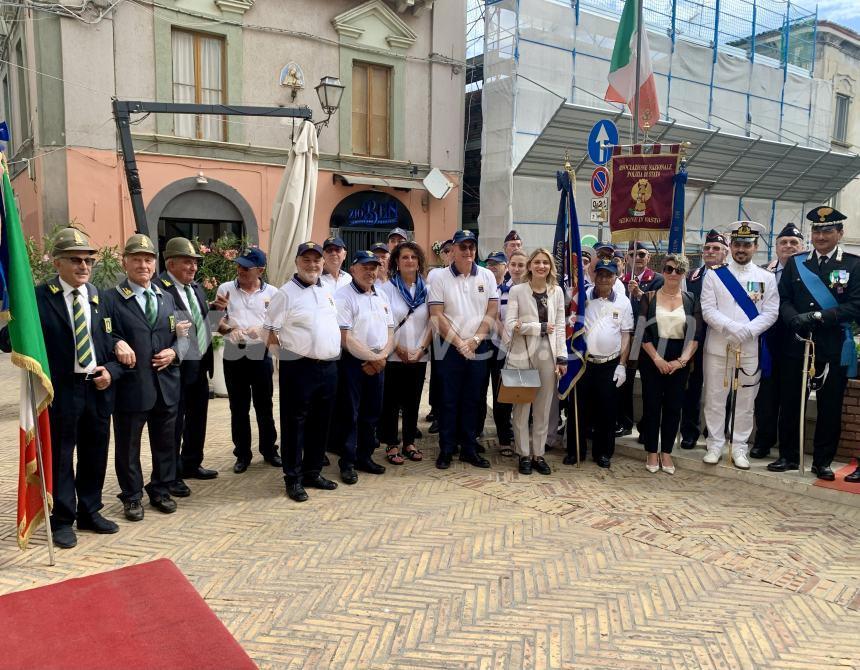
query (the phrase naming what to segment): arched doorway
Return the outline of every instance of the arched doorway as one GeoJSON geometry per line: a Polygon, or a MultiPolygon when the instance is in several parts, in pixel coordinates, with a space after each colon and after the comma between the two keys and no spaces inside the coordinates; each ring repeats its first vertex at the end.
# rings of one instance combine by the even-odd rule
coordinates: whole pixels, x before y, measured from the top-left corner
{"type": "Polygon", "coordinates": [[[374,242],[386,242],[388,233],[394,226],[410,231],[414,230],[413,219],[407,207],[399,200],[390,194],[371,190],[351,194],[343,199],[333,210],[330,220],[330,227],[342,238],[351,252],[361,249],[369,249],[374,242]]]}
{"type": "Polygon", "coordinates": [[[169,184],[154,197],[147,208],[147,221],[150,237],[157,238],[159,251],[163,250],[167,240],[177,236],[199,239],[205,245],[225,234],[232,234],[245,239],[252,244],[258,244],[259,236],[256,219],[249,204],[237,190],[223,182],[209,178],[203,183],[199,183],[198,178],[186,178],[169,184]]]}

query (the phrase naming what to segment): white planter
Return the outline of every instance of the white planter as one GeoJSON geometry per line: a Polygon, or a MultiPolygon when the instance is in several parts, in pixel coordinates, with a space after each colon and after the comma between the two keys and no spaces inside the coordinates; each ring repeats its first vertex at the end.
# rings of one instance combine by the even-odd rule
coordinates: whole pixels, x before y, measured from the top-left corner
{"type": "Polygon", "coordinates": [[[216,397],[228,397],[228,393],[223,368],[223,363],[224,345],[213,350],[214,361],[212,383],[214,387],[214,392],[216,397]]]}

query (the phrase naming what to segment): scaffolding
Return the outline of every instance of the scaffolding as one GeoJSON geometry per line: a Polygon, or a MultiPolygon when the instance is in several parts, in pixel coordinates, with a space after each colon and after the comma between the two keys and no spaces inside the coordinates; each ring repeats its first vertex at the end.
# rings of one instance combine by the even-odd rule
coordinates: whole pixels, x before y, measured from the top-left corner
{"type": "MultiPolygon", "coordinates": [[[[644,0],[643,10],[661,109],[660,133],[667,137],[675,127],[696,128],[714,147],[738,137],[750,139],[738,147],[759,143],[790,160],[793,147],[818,153],[831,152],[832,84],[814,77],[816,14],[790,2],[775,0],[644,0]]],[[[482,252],[498,247],[509,228],[525,229],[530,245],[551,243],[556,214],[555,178],[551,170],[545,177],[519,174],[517,169],[563,106],[574,115],[577,109],[603,110],[603,116],[615,119],[626,142],[632,133],[632,119],[621,106],[603,101],[618,22],[623,6],[623,0],[489,0],[478,8],[483,14],[483,115],[480,229],[482,252]]],[[[689,208],[686,230],[688,247],[700,245],[707,231],[742,217],[757,220],[772,230],[762,253],[769,256],[773,232],[789,221],[802,225],[804,209],[820,202],[796,202],[784,188],[743,192],[715,193],[705,183],[687,188],[689,208]]],[[[599,233],[589,221],[590,191],[581,173],[576,203],[583,232],[599,233]]],[[[850,161],[850,181],[860,170],[860,162],[850,161]]],[[[696,184],[696,168],[691,165],[691,184],[696,184]]],[[[479,41],[474,29],[469,36],[475,46],[479,41]]],[[[578,160],[583,171],[593,167],[578,160]]],[[[581,154],[585,145],[570,147],[581,154]]]]}

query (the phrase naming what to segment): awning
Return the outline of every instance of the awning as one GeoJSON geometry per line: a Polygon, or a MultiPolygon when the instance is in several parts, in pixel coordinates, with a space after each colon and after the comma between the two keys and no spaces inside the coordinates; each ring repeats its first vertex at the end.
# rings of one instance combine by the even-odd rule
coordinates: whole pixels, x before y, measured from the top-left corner
{"type": "MultiPolygon", "coordinates": [[[[719,128],[709,129],[687,126],[670,121],[660,121],[649,133],[649,141],[670,144],[688,141],[693,144],[688,154],[689,183],[691,187],[704,189],[714,194],[797,202],[825,202],[860,174],[860,155],[831,150],[825,150],[723,132],[719,128]]],[[[590,131],[597,121],[607,117],[628,126],[631,117],[605,110],[570,104],[562,104],[513,172],[517,176],[551,177],[561,168],[565,151],[569,151],[578,176],[587,179],[594,167],[588,159],[585,150],[590,131]]]]}
{"type": "Polygon", "coordinates": [[[409,179],[390,177],[384,177],[364,175],[358,175],[335,173],[332,179],[341,181],[344,185],[364,185],[403,189],[406,190],[427,190],[421,179],[409,179]]]}

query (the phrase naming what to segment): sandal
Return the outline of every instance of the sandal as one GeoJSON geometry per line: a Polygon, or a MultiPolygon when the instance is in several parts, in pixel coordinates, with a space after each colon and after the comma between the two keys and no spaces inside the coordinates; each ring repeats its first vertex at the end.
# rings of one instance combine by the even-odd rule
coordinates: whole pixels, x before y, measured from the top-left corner
{"type": "Polygon", "coordinates": [[[423,453],[419,450],[413,445],[408,445],[404,448],[403,452],[406,457],[407,458],[412,461],[419,461],[423,460],[423,453]]]}
{"type": "Polygon", "coordinates": [[[386,458],[390,464],[395,465],[399,465],[404,463],[404,459],[399,450],[398,446],[394,446],[386,449],[386,458]]]}
{"type": "Polygon", "coordinates": [[[501,456],[506,457],[512,457],[516,455],[516,452],[509,446],[500,446],[499,452],[501,456]]]}

